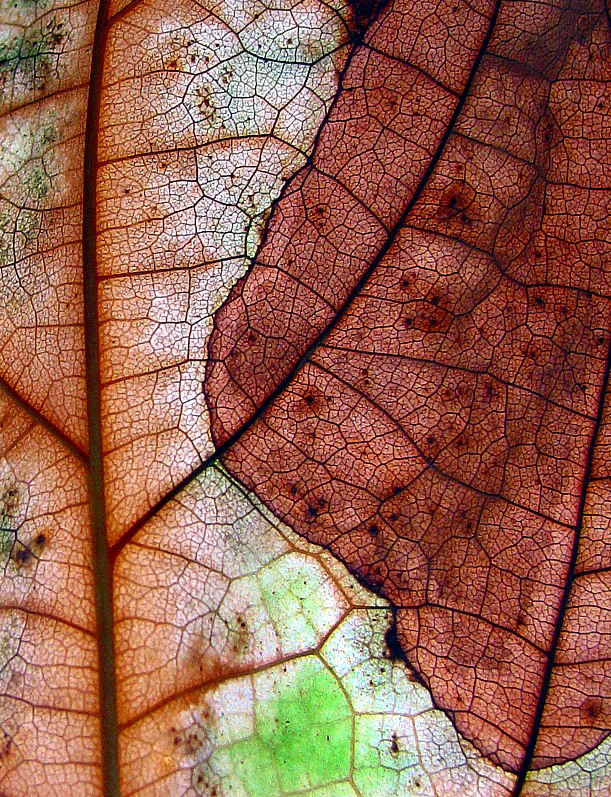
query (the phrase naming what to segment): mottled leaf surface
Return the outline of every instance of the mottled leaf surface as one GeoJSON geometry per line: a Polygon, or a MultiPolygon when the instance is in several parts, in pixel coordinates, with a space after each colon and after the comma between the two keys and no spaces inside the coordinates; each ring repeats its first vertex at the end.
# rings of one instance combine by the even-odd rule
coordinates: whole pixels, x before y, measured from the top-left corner
{"type": "Polygon", "coordinates": [[[607,795],[611,788],[609,510],[611,499],[609,220],[609,15],[599,0],[546,4],[524,0],[388,3],[309,0],[127,0],[61,4],[56,0],[0,0],[0,644],[0,793],[5,797],[187,797],[557,797],[607,795]]]}

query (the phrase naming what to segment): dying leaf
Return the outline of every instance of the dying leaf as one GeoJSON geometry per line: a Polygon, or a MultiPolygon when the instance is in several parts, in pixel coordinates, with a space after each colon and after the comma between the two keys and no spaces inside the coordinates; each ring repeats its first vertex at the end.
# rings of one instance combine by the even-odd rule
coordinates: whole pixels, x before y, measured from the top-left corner
{"type": "Polygon", "coordinates": [[[611,784],[609,637],[609,384],[609,17],[599,0],[551,5],[511,0],[420,4],[302,0],[272,2],[120,0],[63,5],[54,0],[2,0],[0,11],[0,548],[4,573],[0,595],[0,791],[5,795],[276,797],[402,797],[406,794],[529,797],[608,794],[611,784]]]}

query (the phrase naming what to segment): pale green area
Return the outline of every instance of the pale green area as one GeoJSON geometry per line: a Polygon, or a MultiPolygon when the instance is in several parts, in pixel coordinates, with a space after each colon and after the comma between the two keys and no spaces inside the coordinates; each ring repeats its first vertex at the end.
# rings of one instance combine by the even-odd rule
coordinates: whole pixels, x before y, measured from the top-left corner
{"type": "MultiPolygon", "coordinates": [[[[430,694],[403,662],[390,660],[385,637],[394,617],[387,606],[350,609],[345,595],[355,591],[360,601],[368,597],[350,587],[352,577],[336,561],[333,576],[329,576],[324,552],[303,542],[304,552],[290,549],[303,543],[220,473],[207,478],[205,492],[184,498],[185,510],[192,504],[205,528],[207,559],[201,562],[206,572],[205,588],[212,594],[210,568],[216,568],[231,583],[219,599],[210,633],[215,648],[235,667],[243,662],[250,675],[230,676],[204,690],[186,708],[183,702],[169,718],[167,735],[161,745],[162,760],[178,754],[176,777],[204,797],[258,797],[475,797],[494,797],[511,792],[514,777],[486,761],[463,739],[459,738],[450,720],[433,705],[430,694]]],[[[201,560],[201,537],[185,515],[177,524],[175,548],[184,557],[201,560]]],[[[152,531],[146,544],[160,544],[152,531]]],[[[196,621],[202,610],[196,606],[192,618],[196,621]]]]}
{"type": "Polygon", "coordinates": [[[527,777],[523,792],[524,797],[573,797],[580,795],[591,797],[607,797],[611,792],[611,737],[607,737],[598,747],[572,761],[559,765],[535,771],[531,771],[527,777]]]}
{"type": "Polygon", "coordinates": [[[290,675],[279,669],[275,671],[270,697],[255,702],[255,735],[232,746],[230,752],[235,774],[241,781],[249,797],[271,797],[275,795],[286,795],[345,779],[349,774],[351,758],[351,723],[350,710],[345,697],[335,679],[316,659],[307,658],[301,661],[298,668],[290,675]]]}
{"type": "Polygon", "coordinates": [[[49,191],[50,185],[48,176],[43,168],[34,168],[27,176],[25,180],[29,195],[38,200],[43,199],[49,191]]]}
{"type": "Polygon", "coordinates": [[[14,92],[10,85],[14,83],[14,89],[20,92],[44,89],[46,81],[53,70],[55,61],[62,49],[62,44],[66,37],[63,23],[55,17],[50,20],[17,35],[9,29],[0,33],[0,96],[7,97],[14,92]]]}
{"type": "Polygon", "coordinates": [[[355,768],[354,781],[361,794],[370,797],[397,797],[403,795],[429,794],[432,790],[430,780],[422,766],[412,723],[410,719],[395,715],[357,716],[355,731],[355,768]]]}
{"type": "Polygon", "coordinates": [[[358,797],[357,793],[349,782],[342,782],[327,785],[315,790],[308,792],[308,797],[358,797]]]}
{"type": "Polygon", "coordinates": [[[4,518],[0,517],[0,560],[3,561],[9,557],[15,542],[15,533],[11,528],[6,526],[4,518]]]}
{"type": "MultiPolygon", "coordinates": [[[[52,189],[54,158],[52,147],[59,137],[53,114],[46,114],[34,123],[30,121],[18,130],[17,134],[4,142],[0,154],[0,168],[7,176],[0,198],[0,266],[16,264],[26,256],[31,245],[37,238],[41,224],[41,215],[36,208],[52,189]],[[5,196],[7,201],[1,201],[5,196]]],[[[1,281],[4,285],[6,294],[15,297],[23,290],[23,279],[19,280],[13,274],[3,274],[1,281]]]]}
{"type": "Polygon", "coordinates": [[[328,627],[339,619],[337,606],[338,600],[337,592],[317,560],[313,558],[293,553],[267,566],[258,577],[262,598],[268,614],[283,642],[287,643],[291,640],[298,640],[305,650],[313,646],[328,627]]]}
{"type": "Polygon", "coordinates": [[[0,560],[5,561],[9,558],[16,542],[16,518],[18,496],[15,488],[5,488],[0,495],[0,560]]]}
{"type": "Polygon", "coordinates": [[[351,612],[332,634],[319,655],[308,655],[275,665],[250,676],[231,678],[207,692],[201,704],[183,713],[177,724],[186,735],[197,728],[198,749],[188,751],[195,784],[202,784],[199,793],[208,796],[215,787],[218,797],[420,797],[439,797],[444,783],[453,787],[452,794],[462,797],[495,797],[512,787],[513,777],[482,759],[455,731],[447,716],[434,708],[426,688],[411,678],[404,664],[387,659],[384,636],[392,615],[388,610],[364,609],[351,612]]]}
{"type": "Polygon", "coordinates": [[[260,572],[232,581],[219,608],[219,616],[229,632],[227,641],[233,654],[243,659],[245,663],[264,662],[276,658],[313,649],[319,644],[326,630],[339,621],[348,608],[348,604],[329,578],[318,559],[302,553],[290,552],[279,558],[271,559],[260,568],[260,572]]]}

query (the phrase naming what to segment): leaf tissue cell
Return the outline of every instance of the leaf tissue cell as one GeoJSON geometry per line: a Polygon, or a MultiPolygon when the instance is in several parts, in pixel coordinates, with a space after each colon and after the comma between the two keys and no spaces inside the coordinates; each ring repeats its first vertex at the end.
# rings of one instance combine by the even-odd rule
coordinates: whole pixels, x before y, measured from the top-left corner
{"type": "Polygon", "coordinates": [[[611,456],[610,123],[611,36],[609,11],[601,0],[426,0],[83,0],[0,0],[0,794],[10,797],[603,797],[611,793],[611,456]]]}

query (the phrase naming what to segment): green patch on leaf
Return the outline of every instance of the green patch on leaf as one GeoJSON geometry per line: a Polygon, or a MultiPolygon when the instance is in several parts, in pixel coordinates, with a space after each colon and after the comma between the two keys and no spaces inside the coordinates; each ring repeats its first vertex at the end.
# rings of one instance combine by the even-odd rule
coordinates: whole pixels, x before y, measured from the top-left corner
{"type": "Polygon", "coordinates": [[[30,196],[34,199],[38,201],[44,198],[48,192],[50,187],[49,179],[43,168],[35,168],[26,176],[26,185],[30,196]]]}
{"type": "Polygon", "coordinates": [[[350,709],[343,692],[331,674],[316,659],[304,659],[295,668],[276,668],[262,683],[264,694],[258,695],[255,704],[255,735],[232,745],[231,756],[236,774],[242,782],[249,797],[272,797],[276,795],[287,795],[343,780],[348,777],[350,771],[352,728],[350,709]]]}

